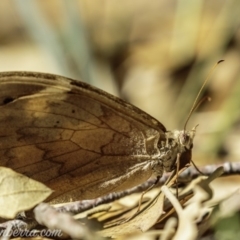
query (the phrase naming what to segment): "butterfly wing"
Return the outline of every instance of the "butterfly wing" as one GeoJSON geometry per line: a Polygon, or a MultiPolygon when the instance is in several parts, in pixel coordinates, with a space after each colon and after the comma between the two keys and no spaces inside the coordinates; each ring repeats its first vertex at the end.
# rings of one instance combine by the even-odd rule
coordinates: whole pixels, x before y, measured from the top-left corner
{"type": "Polygon", "coordinates": [[[58,202],[73,200],[94,198],[111,192],[126,189],[141,183],[149,178],[152,173],[151,165],[159,154],[157,145],[160,135],[166,131],[164,126],[146,113],[122,100],[84,83],[59,76],[49,74],[26,72],[9,72],[0,74],[0,164],[11,168],[32,178],[44,183],[55,191],[50,198],[58,202]]]}

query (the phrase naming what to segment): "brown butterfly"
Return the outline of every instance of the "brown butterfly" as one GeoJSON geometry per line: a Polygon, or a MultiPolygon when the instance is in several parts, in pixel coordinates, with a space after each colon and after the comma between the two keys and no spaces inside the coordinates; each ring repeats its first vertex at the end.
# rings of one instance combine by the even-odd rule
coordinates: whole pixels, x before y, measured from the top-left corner
{"type": "Polygon", "coordinates": [[[95,198],[111,192],[123,190],[144,182],[152,176],[162,177],[163,171],[172,171],[176,166],[177,155],[184,165],[191,161],[191,152],[195,129],[188,131],[168,131],[160,122],[136,107],[118,98],[85,83],[56,75],[31,72],[2,72],[0,76],[0,166],[7,166],[34,179],[44,183],[55,191],[49,199],[58,202],[95,198]]]}

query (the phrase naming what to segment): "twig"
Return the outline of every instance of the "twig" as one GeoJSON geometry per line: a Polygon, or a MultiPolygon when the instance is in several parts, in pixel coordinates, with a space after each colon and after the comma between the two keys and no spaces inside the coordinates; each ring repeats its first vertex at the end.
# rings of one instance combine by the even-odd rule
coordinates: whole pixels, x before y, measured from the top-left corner
{"type": "Polygon", "coordinates": [[[91,232],[88,228],[76,220],[70,215],[65,213],[60,213],[56,211],[56,209],[45,203],[40,203],[34,210],[35,217],[38,223],[42,225],[44,225],[48,228],[53,230],[62,230],[62,231],[70,236],[74,239],[83,239],[87,240],[96,239],[98,238],[94,238],[95,234],[91,232]]]}

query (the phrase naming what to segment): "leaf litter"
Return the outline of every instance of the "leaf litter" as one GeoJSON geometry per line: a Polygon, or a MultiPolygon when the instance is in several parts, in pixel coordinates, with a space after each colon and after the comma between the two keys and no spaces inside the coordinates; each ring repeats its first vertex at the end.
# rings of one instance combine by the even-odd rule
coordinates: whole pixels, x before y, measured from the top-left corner
{"type": "MultiPolygon", "coordinates": [[[[66,223],[62,231],[66,233],[70,236],[78,236],[71,232],[71,225],[66,222],[72,222],[71,218],[76,220],[76,229],[78,229],[77,221],[79,224],[79,230],[84,225],[90,229],[85,232],[95,232],[94,239],[104,239],[108,237],[119,239],[147,239],[151,240],[161,236],[161,240],[176,239],[183,239],[190,240],[199,239],[210,229],[217,237],[220,234],[225,235],[221,232],[223,221],[237,215],[236,212],[240,212],[239,197],[240,199],[240,192],[236,191],[229,197],[213,203],[213,189],[209,184],[223,173],[223,168],[219,166],[209,177],[201,176],[190,182],[188,185],[178,189],[178,195],[176,198],[176,190],[174,186],[176,178],[176,173],[171,176],[164,186],[154,188],[145,194],[142,199],[139,212],[139,199],[143,196],[140,194],[134,194],[109,203],[98,206],[73,216],[60,214],[55,214],[55,221],[60,222],[64,220],[66,223]],[[97,228],[93,227],[97,223],[97,228]]],[[[43,219],[38,223],[51,227],[44,222],[49,216],[43,214],[43,219]]],[[[240,233],[234,227],[236,237],[240,233]]],[[[53,207],[58,211],[58,206],[53,207]]],[[[232,224],[232,228],[237,225],[232,224]]]]}
{"type": "MultiPolygon", "coordinates": [[[[200,180],[194,181],[195,183],[190,184],[191,186],[187,188],[187,196],[184,190],[180,192],[178,200],[171,191],[170,189],[177,177],[174,177],[165,185],[161,188],[148,200],[137,214],[133,215],[133,212],[138,208],[138,204],[133,208],[131,207],[127,213],[122,215],[120,214],[114,217],[113,215],[109,215],[109,219],[105,218],[104,223],[105,229],[99,232],[102,236],[118,237],[135,233],[138,234],[145,232],[153,227],[156,223],[160,224],[167,221],[177,212],[178,218],[178,226],[175,234],[177,237],[187,229],[191,229],[193,233],[187,239],[195,239],[197,230],[196,219],[200,217],[201,210],[204,206],[204,202],[212,198],[212,192],[209,186],[210,182],[222,174],[223,170],[222,168],[218,168],[210,177],[200,177],[200,180]],[[122,218],[129,218],[127,222],[121,223],[122,218]],[[169,207],[169,201],[173,207],[169,207]],[[170,212],[169,217],[165,217],[170,212]],[[115,223],[112,227],[111,223],[115,223]],[[189,194],[191,198],[189,201],[189,194]],[[184,209],[180,206],[184,206],[184,209]]],[[[109,212],[106,212],[106,216],[108,216],[109,212]]],[[[164,230],[162,228],[163,232],[158,234],[163,234],[164,230]]],[[[115,203],[113,203],[113,209],[115,203]]],[[[124,211],[126,212],[126,207],[124,211]]]]}

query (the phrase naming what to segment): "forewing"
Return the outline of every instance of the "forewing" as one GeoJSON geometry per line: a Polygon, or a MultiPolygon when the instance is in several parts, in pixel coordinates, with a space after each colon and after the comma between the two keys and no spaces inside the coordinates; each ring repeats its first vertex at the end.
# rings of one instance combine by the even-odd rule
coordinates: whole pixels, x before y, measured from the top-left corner
{"type": "Polygon", "coordinates": [[[126,189],[147,180],[151,175],[151,168],[149,164],[159,154],[157,146],[159,134],[164,132],[165,128],[153,118],[131,105],[102,91],[80,82],[54,75],[24,72],[15,72],[11,73],[1,73],[0,78],[0,165],[9,167],[34,179],[43,182],[55,191],[51,198],[58,202],[81,199],[94,198],[115,191],[126,189]]]}

